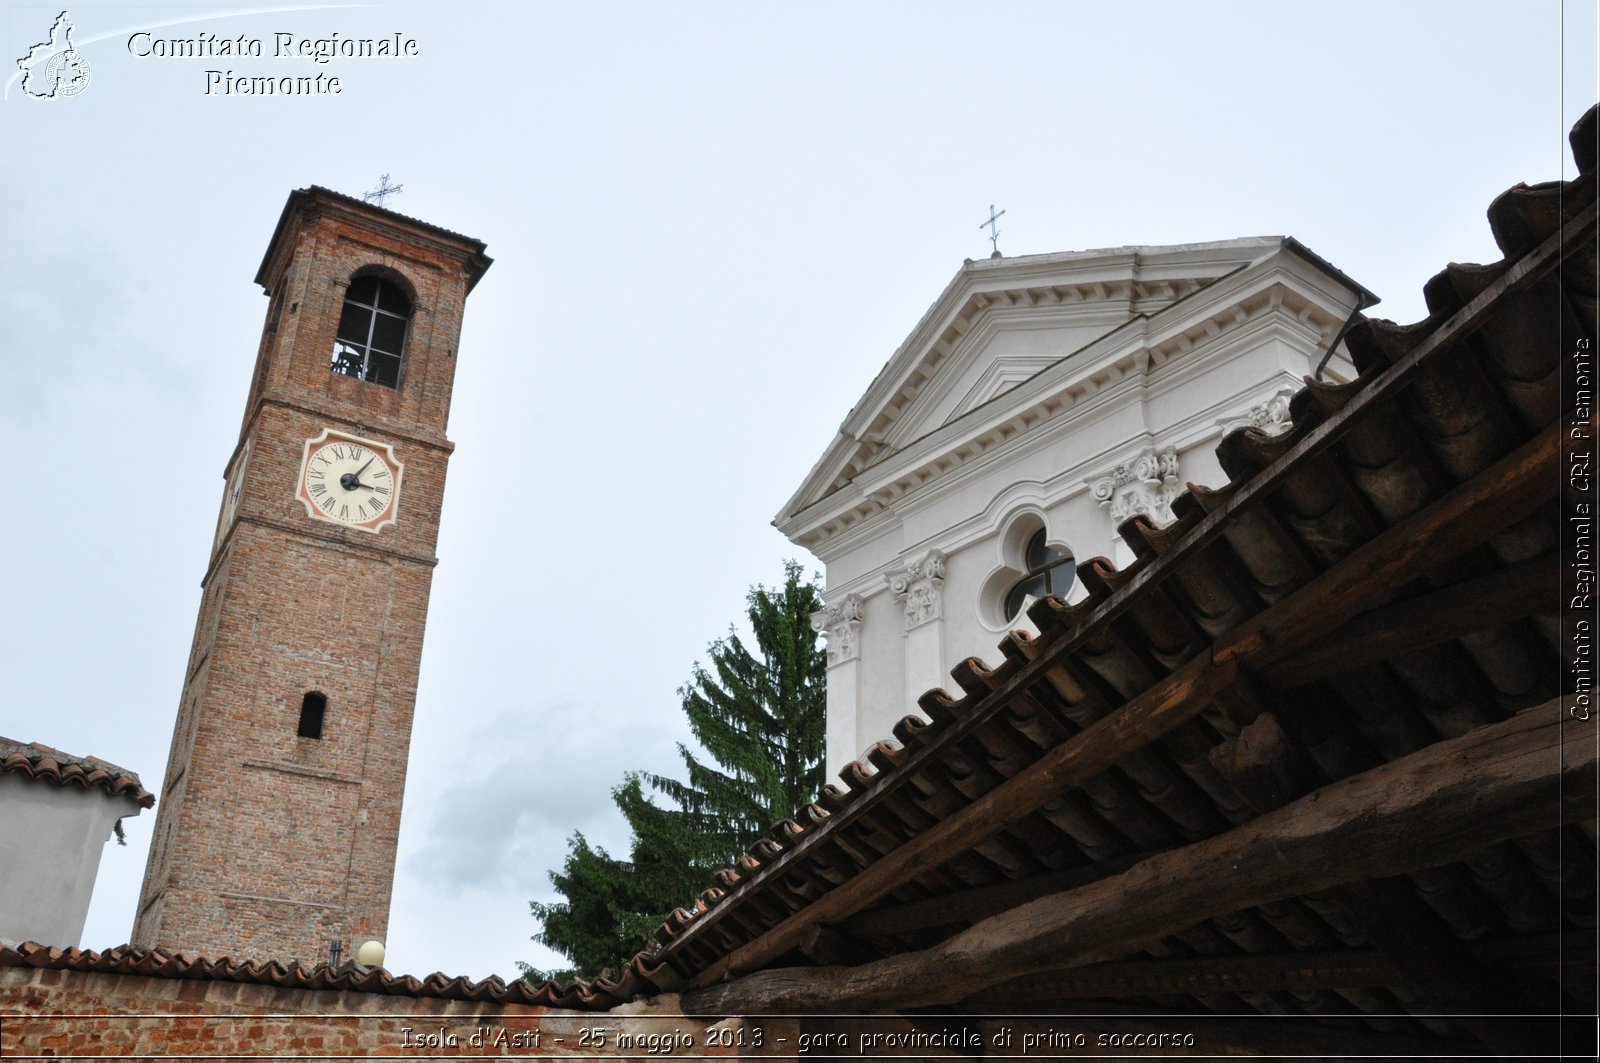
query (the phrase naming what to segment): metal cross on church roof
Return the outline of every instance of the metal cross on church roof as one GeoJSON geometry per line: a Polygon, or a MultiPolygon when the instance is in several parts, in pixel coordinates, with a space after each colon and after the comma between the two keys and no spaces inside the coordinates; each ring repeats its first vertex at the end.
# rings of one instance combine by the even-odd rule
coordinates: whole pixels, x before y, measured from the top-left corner
{"type": "Polygon", "coordinates": [[[985,222],[980,224],[980,228],[988,227],[991,231],[990,236],[993,253],[998,254],[997,240],[999,232],[997,225],[997,220],[1007,212],[1003,209],[996,214],[994,204],[990,204],[990,217],[985,222]]]}
{"type": "Polygon", "coordinates": [[[386,198],[403,191],[403,185],[389,185],[389,174],[385,173],[381,175],[380,186],[376,189],[363,194],[363,201],[371,203],[375,203],[381,207],[385,207],[386,198]]]}

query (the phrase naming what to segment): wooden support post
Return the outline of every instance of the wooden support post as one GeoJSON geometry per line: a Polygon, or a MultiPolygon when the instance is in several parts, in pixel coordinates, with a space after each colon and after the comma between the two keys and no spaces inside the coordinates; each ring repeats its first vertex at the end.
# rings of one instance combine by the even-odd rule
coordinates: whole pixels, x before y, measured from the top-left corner
{"type": "Polygon", "coordinates": [[[1234,738],[1213,748],[1209,759],[1254,813],[1263,814],[1281,806],[1301,795],[1307,789],[1305,772],[1275,713],[1263,712],[1234,738]]]}

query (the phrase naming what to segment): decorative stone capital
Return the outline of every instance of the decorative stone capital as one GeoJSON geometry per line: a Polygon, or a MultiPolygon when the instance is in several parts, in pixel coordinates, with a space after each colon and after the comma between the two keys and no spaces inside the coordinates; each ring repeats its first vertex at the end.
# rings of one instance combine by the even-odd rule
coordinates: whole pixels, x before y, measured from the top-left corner
{"type": "Polygon", "coordinates": [[[904,570],[889,577],[889,587],[905,610],[906,630],[910,630],[930,621],[942,618],[941,591],[945,570],[945,555],[938,551],[930,551],[923,559],[908,566],[904,570]]]}
{"type": "Polygon", "coordinates": [[[1264,402],[1253,405],[1240,414],[1217,420],[1225,435],[1241,427],[1254,427],[1272,435],[1278,435],[1293,427],[1288,406],[1295,390],[1285,386],[1264,402]]]}
{"type": "Polygon", "coordinates": [[[1094,498],[1103,506],[1107,506],[1113,525],[1119,525],[1131,517],[1142,514],[1159,526],[1170,523],[1175,519],[1170,507],[1171,501],[1179,493],[1178,458],[1174,447],[1157,448],[1147,445],[1131,459],[1088,481],[1094,498]]]}
{"type": "Polygon", "coordinates": [[[810,618],[813,629],[823,635],[827,641],[827,662],[829,667],[859,659],[859,632],[862,616],[862,598],[851,593],[839,602],[812,613],[810,618]]]}

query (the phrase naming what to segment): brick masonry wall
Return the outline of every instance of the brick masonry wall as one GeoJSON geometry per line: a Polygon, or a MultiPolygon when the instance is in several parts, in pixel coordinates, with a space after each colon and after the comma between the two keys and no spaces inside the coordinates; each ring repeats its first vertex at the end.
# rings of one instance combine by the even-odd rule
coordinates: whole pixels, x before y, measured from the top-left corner
{"type": "Polygon", "coordinates": [[[532,1007],[366,992],[294,989],[201,978],[165,978],[0,965],[0,1059],[87,1056],[202,1059],[244,1055],[261,1057],[496,1056],[638,1059],[682,1057],[739,1057],[739,1041],[750,1042],[750,1031],[737,1022],[709,1028],[666,1007],[646,1013],[582,1013],[532,1007]]]}
{"type": "Polygon", "coordinates": [[[385,939],[418,673],[448,458],[446,428],[462,313],[476,253],[471,245],[395,216],[321,194],[295,194],[259,279],[273,293],[239,444],[226,463],[229,482],[243,484],[236,513],[220,527],[204,589],[132,942],[206,956],[316,962],[325,958],[330,940],[342,941],[349,956],[365,938],[385,939]],[[403,466],[395,522],[375,534],[312,518],[296,498],[305,444],[326,429],[388,444],[403,466]],[[399,388],[391,388],[330,372],[329,361],[346,288],[354,275],[374,270],[407,292],[414,305],[399,388]],[[323,738],[297,737],[301,699],[312,691],[327,697],[323,738]]]}

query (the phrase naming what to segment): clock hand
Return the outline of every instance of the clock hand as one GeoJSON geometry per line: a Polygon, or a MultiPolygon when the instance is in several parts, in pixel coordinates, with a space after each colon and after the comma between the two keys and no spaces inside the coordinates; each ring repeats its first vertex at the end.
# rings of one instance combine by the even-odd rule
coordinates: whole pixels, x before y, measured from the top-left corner
{"type": "Polygon", "coordinates": [[[341,487],[348,491],[360,487],[370,489],[370,485],[362,484],[359,478],[375,460],[375,454],[360,469],[353,473],[345,473],[340,476],[339,480],[341,487]]]}

